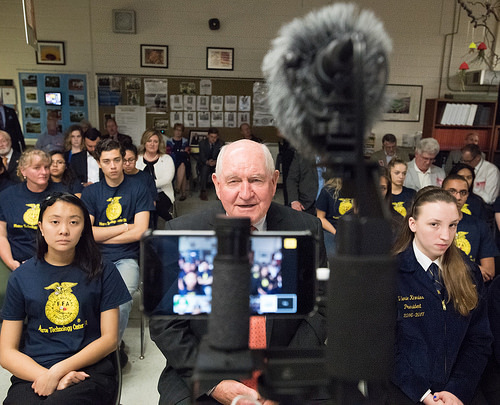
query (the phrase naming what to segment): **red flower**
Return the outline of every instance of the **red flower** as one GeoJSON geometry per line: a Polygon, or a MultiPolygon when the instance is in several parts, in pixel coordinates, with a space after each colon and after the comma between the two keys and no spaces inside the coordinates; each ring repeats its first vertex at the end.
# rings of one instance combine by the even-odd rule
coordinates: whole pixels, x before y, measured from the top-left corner
{"type": "Polygon", "coordinates": [[[464,62],[460,65],[459,70],[468,70],[469,68],[468,64],[465,62],[464,62]]]}
{"type": "Polygon", "coordinates": [[[484,50],[488,49],[487,48],[486,44],[483,42],[481,42],[477,47],[477,48],[479,51],[484,50]]]}

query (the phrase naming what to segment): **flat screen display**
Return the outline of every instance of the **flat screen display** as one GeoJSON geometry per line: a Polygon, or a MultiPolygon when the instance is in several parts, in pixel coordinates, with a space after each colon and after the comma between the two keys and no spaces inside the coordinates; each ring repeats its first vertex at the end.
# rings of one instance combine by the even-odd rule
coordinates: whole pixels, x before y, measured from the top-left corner
{"type": "MultiPolygon", "coordinates": [[[[177,234],[167,231],[156,231],[141,242],[141,269],[143,277],[143,307],[147,315],[205,315],[211,313],[212,293],[212,285],[214,277],[214,259],[217,254],[217,239],[212,231],[204,235],[186,234],[177,234]]],[[[316,266],[315,253],[316,245],[314,239],[308,234],[289,233],[289,235],[266,233],[255,234],[250,237],[249,257],[251,278],[249,296],[251,314],[300,314],[309,313],[314,308],[314,275],[316,266]]]]}
{"type": "Polygon", "coordinates": [[[50,105],[61,106],[62,104],[62,94],[59,92],[45,92],[45,103],[46,105],[50,105]]]}

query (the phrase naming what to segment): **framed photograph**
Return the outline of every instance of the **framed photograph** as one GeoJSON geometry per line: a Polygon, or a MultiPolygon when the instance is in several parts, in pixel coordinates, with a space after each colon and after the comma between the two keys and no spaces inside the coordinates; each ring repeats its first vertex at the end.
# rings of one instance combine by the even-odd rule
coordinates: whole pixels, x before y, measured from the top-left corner
{"type": "Polygon", "coordinates": [[[208,135],[208,130],[190,130],[189,137],[189,146],[191,146],[198,147],[201,140],[206,139],[208,135]]]}
{"type": "Polygon", "coordinates": [[[423,86],[419,85],[406,85],[386,84],[386,96],[389,101],[388,108],[383,115],[383,121],[399,121],[418,122],[420,118],[423,86]]]}
{"type": "Polygon", "coordinates": [[[168,68],[168,46],[160,45],[149,45],[141,44],[141,67],[166,68],[168,68]]]}
{"type": "Polygon", "coordinates": [[[37,64],[58,65],[65,65],[65,55],[64,42],[50,41],[38,41],[37,45],[38,49],[36,53],[36,60],[37,64]]]}
{"type": "Polygon", "coordinates": [[[234,70],[234,48],[221,48],[207,47],[206,66],[206,70],[234,70]]]}
{"type": "Polygon", "coordinates": [[[169,124],[169,119],[167,118],[156,118],[154,119],[153,120],[153,124],[155,129],[164,130],[168,130],[169,124]]]}

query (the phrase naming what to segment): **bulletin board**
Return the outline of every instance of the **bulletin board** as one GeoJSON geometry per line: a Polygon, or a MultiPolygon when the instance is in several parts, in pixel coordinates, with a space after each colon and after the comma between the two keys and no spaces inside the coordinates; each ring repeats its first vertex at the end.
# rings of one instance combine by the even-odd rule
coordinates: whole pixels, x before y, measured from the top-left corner
{"type": "MultiPolygon", "coordinates": [[[[145,120],[146,128],[156,128],[168,137],[172,136],[172,128],[176,122],[183,123],[186,128],[185,137],[192,131],[205,131],[211,126],[219,129],[221,139],[225,141],[233,141],[241,138],[239,127],[241,123],[248,123],[252,128],[253,134],[267,142],[279,142],[272,118],[265,103],[267,87],[262,79],[249,79],[194,77],[153,76],[97,74],[99,114],[99,127],[104,131],[106,118],[115,117],[115,110],[117,105],[141,106],[145,107],[145,120]]],[[[128,134],[136,140],[141,134],[128,134]]],[[[121,123],[117,121],[119,129],[121,123]]]]}
{"type": "Polygon", "coordinates": [[[57,117],[58,121],[59,132],[64,132],[71,124],[77,124],[84,119],[88,119],[87,78],[84,74],[38,73],[19,73],[21,101],[21,109],[20,114],[23,118],[23,130],[25,138],[37,138],[46,128],[48,114],[57,117]],[[55,104],[49,104],[46,100],[46,92],[49,98],[55,104]],[[59,96],[60,94],[60,105],[57,105],[59,96]]]}

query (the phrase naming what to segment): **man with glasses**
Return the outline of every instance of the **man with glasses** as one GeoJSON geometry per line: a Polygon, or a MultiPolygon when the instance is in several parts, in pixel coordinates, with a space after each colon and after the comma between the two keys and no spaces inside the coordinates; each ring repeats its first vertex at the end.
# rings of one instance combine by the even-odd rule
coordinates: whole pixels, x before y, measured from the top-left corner
{"type": "MultiPolygon", "coordinates": [[[[456,150],[451,150],[446,160],[445,167],[445,173],[448,175],[453,167],[454,166],[461,161],[461,148],[456,150]]],[[[479,134],[476,132],[470,132],[466,134],[465,139],[464,145],[472,144],[479,145],[479,134]]],[[[485,157],[483,152],[481,156],[485,157]]]]}
{"type": "Polygon", "coordinates": [[[437,166],[433,165],[436,157],[439,152],[440,148],[438,141],[433,138],[422,138],[417,144],[415,151],[415,158],[408,163],[407,173],[404,184],[405,187],[411,188],[417,191],[424,187],[431,185],[440,187],[445,177],[445,173],[443,169],[437,166]]]}
{"type": "MultiPolygon", "coordinates": [[[[158,196],[156,185],[154,180],[152,176],[145,172],[140,170],[136,166],[138,156],[138,152],[137,147],[133,144],[129,144],[124,147],[125,151],[125,155],[123,161],[123,169],[124,173],[130,177],[134,178],[139,181],[146,185],[151,194],[155,205],[157,200],[158,196]]],[[[156,229],[157,217],[156,210],[151,211],[150,220],[150,228],[156,229]]]]}
{"type": "Polygon", "coordinates": [[[475,178],[473,186],[473,192],[483,198],[486,204],[490,205],[494,203],[499,193],[500,187],[500,171],[495,165],[487,161],[482,157],[479,145],[469,144],[461,148],[462,156],[461,162],[469,165],[474,168],[475,178]]]}
{"type": "Polygon", "coordinates": [[[461,210],[465,203],[469,194],[467,181],[461,176],[457,174],[450,174],[443,182],[442,188],[450,192],[456,198],[460,216],[460,221],[457,228],[455,243],[470,259],[478,264],[482,274],[484,282],[488,282],[492,280],[495,275],[495,258],[499,253],[490,231],[486,223],[478,217],[474,217],[461,210]]]}

